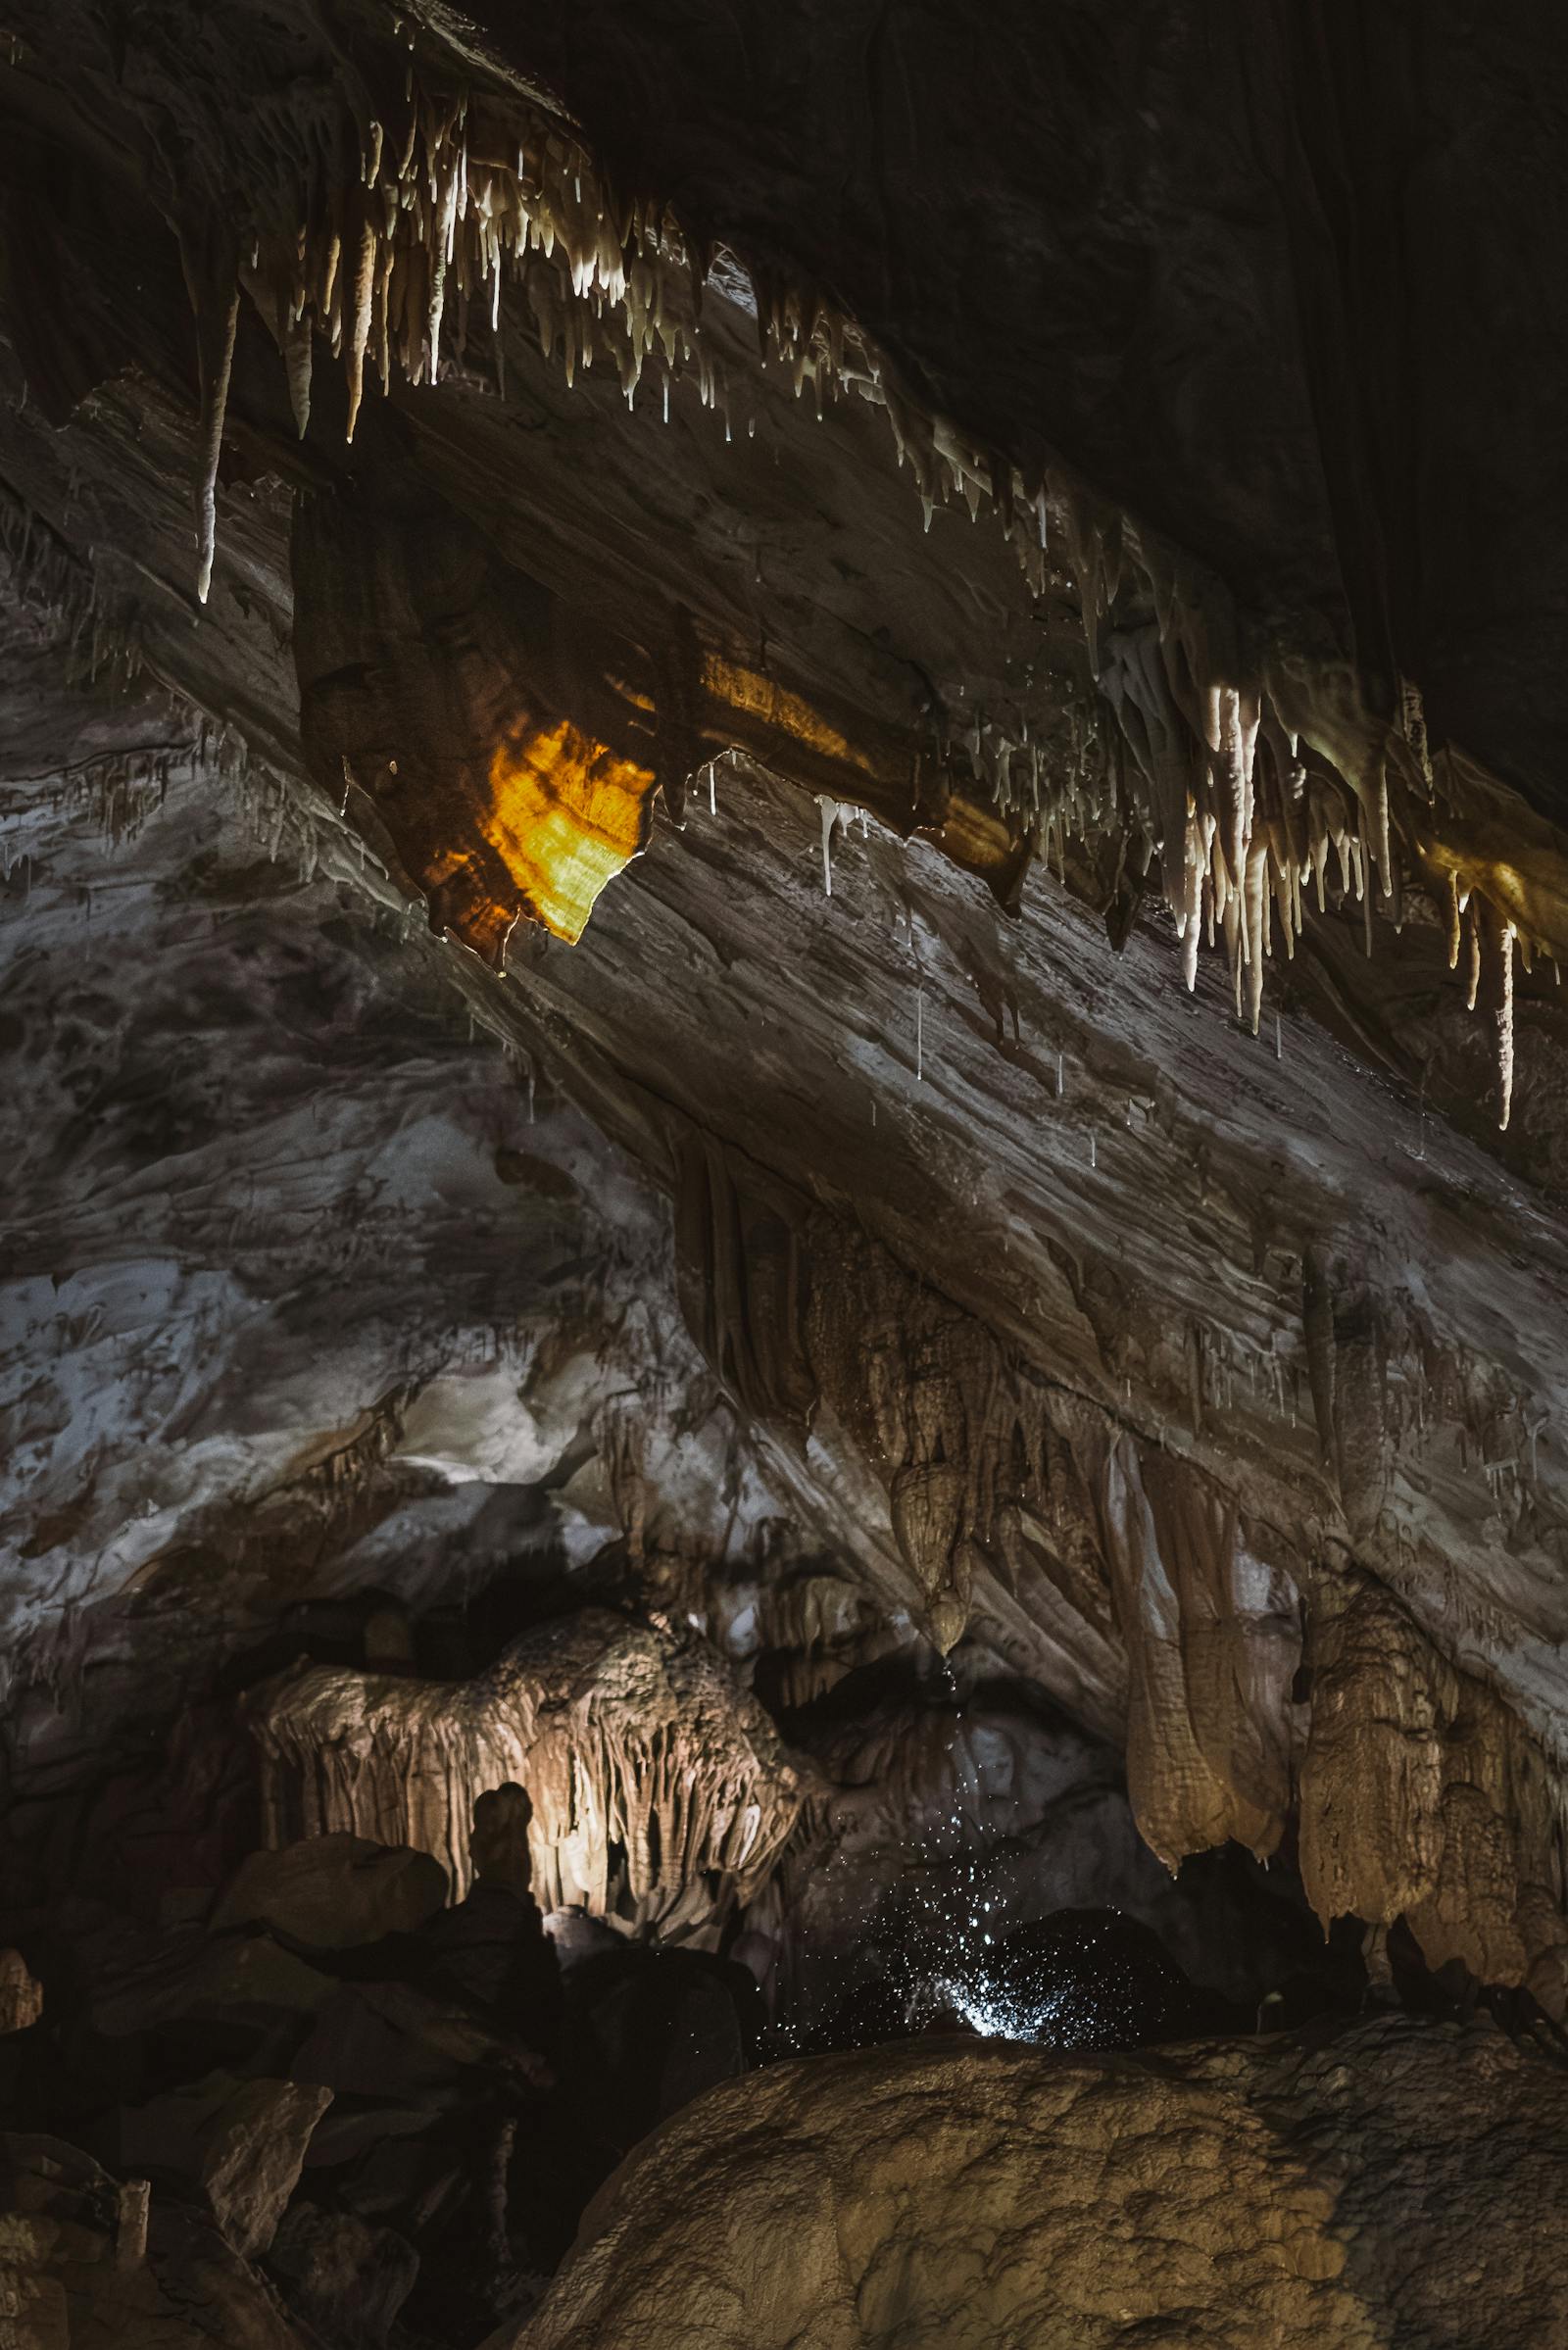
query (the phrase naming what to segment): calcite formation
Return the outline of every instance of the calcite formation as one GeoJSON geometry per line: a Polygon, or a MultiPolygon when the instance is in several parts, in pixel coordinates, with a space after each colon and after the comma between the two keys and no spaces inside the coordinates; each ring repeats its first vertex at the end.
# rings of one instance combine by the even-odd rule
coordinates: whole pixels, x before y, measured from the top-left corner
{"type": "MultiPolygon", "coordinates": [[[[1109,1577],[1128,1652],[1131,1678],[1127,1741],[1129,1785],[1144,1832],[1152,1848],[1174,1867],[1186,1853],[1234,1839],[1264,1859],[1277,1848],[1291,1807],[1293,1748],[1299,1743],[1299,1719],[1292,1691],[1300,1652],[1300,1596],[1288,1575],[1251,1554],[1232,1500],[1191,1477],[1175,1476],[1161,1454],[1145,1456],[1124,1439],[1107,1454],[1102,1473],[1102,1520],[1109,1577]]],[[[1317,1903],[1326,1924],[1341,1906],[1317,1903]]]]}
{"type": "Polygon", "coordinates": [[[613,2350],[703,2342],[715,2350],[784,2350],[807,2339],[823,2350],[957,2350],[1007,2342],[1037,2350],[1096,2350],[1133,2338],[1277,2350],[1365,2350],[1391,2338],[1436,2350],[1482,2338],[1501,2350],[1546,2350],[1560,2338],[1568,2280],[1555,2212],[1568,2154],[1568,2093],[1561,2073],[1509,2047],[1492,2028],[1438,2029],[1375,2022],[1314,2048],[1279,2039],[1090,2061],[947,2041],[784,2067],[740,2088],[721,2088],[666,2126],[605,2188],[542,2311],[509,2338],[511,2350],[613,2350]]]}
{"type": "Polygon", "coordinates": [[[1567,1940],[1562,1915],[1560,1824],[1551,1773],[1491,1691],[1439,1661],[1383,1594],[1358,1579],[1347,1588],[1324,1591],[1311,1640],[1312,1729],[1300,1774],[1300,1823],[1302,1879],[1320,1915],[1352,1914],[1384,1925],[1404,1914],[1434,1967],[1458,1958],[1484,1980],[1529,1983],[1560,2020],[1567,1940]]]}
{"type": "MultiPolygon", "coordinates": [[[[1046,594],[1048,550],[1059,548],[1086,632],[1089,675],[1106,721],[1064,775],[1041,774],[1041,710],[988,723],[979,712],[944,713],[931,746],[942,767],[961,746],[968,801],[1020,808],[1046,854],[1069,833],[1113,841],[1117,874],[1157,868],[1193,986],[1200,934],[1223,939],[1236,993],[1257,1033],[1273,925],[1293,955],[1308,888],[1323,911],[1328,861],[1373,930],[1375,901],[1397,920],[1406,882],[1433,892],[1444,912],[1450,967],[1466,958],[1471,1008],[1484,979],[1497,1037],[1500,1124],[1512,1110],[1514,961],[1562,947],[1562,859],[1555,841],[1536,826],[1530,853],[1495,854],[1486,816],[1500,785],[1466,745],[1431,745],[1419,680],[1398,670],[1362,670],[1248,618],[1227,586],[1061,463],[1020,465],[924,405],[875,337],[799,280],[729,255],[726,265],[760,329],[761,363],[781,364],[795,392],[858,396],[887,416],[899,465],[911,468],[929,528],[937,501],[993,510],[1000,532],[1016,545],[1033,598],[1046,594]]],[[[632,407],[646,368],[661,371],[666,421],[671,371],[685,364],[733,443],[730,386],[705,326],[701,294],[715,255],[659,200],[623,198],[573,123],[496,59],[477,75],[425,25],[393,99],[385,56],[314,94],[312,134],[257,159],[255,185],[234,189],[239,225],[220,231],[177,203],[172,225],[194,313],[200,399],[196,432],[197,595],[206,603],[215,560],[218,479],[244,286],[281,352],[298,434],[310,426],[312,348],[318,333],[346,372],[343,429],[352,442],[369,366],[424,385],[466,367],[469,299],[486,313],[503,389],[502,297],[522,301],[547,365],[561,347],[567,387],[599,349],[632,407]]],[[[595,888],[627,855],[625,818],[603,814],[608,800],[641,801],[650,777],[573,727],[523,736],[515,720],[489,748],[506,775],[551,773],[548,796],[567,808],[552,863],[585,866],[576,883],[546,878],[493,811],[488,842],[513,864],[519,906],[575,937],[595,888]]],[[[784,698],[808,722],[783,720],[778,685],[754,671],[751,693],[720,692],[732,717],[769,713],[771,736],[830,750],[847,769],[868,762],[797,695],[784,698]]],[[[679,627],[664,613],[655,661],[666,671],[679,627]]],[[[723,658],[706,671],[717,683],[737,673],[723,658]]],[[[677,802],[685,784],[678,764],[666,783],[677,802]]]]}
{"type": "Polygon", "coordinates": [[[510,1782],[529,1788],[536,1891],[545,1909],[580,1908],[679,1938],[695,1931],[710,1934],[765,1879],[796,1825],[804,1784],[765,1713],[731,1686],[718,1659],[694,1640],[589,1611],[515,1642],[485,1675],[458,1687],[307,1667],[256,1698],[252,1722],[263,1758],[263,1798],[270,1842],[346,1832],[433,1854],[460,1897],[472,1882],[468,1822],[476,1798],[510,1782]]]}
{"type": "MultiPolygon", "coordinates": [[[[1047,548],[1061,539],[1083,612],[1091,668],[1118,722],[1117,752],[1062,781],[1042,780],[1038,745],[974,726],[965,751],[983,795],[1027,808],[1047,852],[1068,832],[1116,832],[1120,861],[1157,862],[1193,987],[1201,934],[1224,940],[1237,1001],[1257,1033],[1273,924],[1293,956],[1307,887],[1324,911],[1327,863],[1364,910],[1370,946],[1375,896],[1392,901],[1410,873],[1435,883],[1446,911],[1449,968],[1468,958],[1467,1004],[1475,1009],[1485,959],[1497,1037],[1500,1125],[1507,1127],[1513,1095],[1513,962],[1568,939],[1565,916],[1519,889],[1510,869],[1469,850],[1462,831],[1470,794],[1445,749],[1432,759],[1418,685],[1401,677],[1393,719],[1290,658],[1248,651],[1232,598],[1159,539],[1057,470],[1028,483],[1006,458],[978,448],[905,394],[884,352],[821,298],[749,285],[764,361],[783,362],[796,392],[858,394],[886,412],[901,465],[910,465],[929,531],[936,502],[994,507],[1038,597],[1045,589],[1047,548]],[[1130,625],[1127,607],[1152,609],[1150,622],[1130,625]]],[[[284,358],[299,435],[308,431],[313,340],[318,326],[347,373],[346,437],[353,439],[370,358],[387,391],[394,359],[412,384],[440,379],[446,311],[477,297],[498,328],[506,272],[523,283],[547,363],[560,343],[567,387],[600,349],[632,406],[650,361],[663,369],[663,413],[676,361],[695,367],[702,405],[720,409],[731,441],[730,390],[703,336],[698,289],[707,265],[664,206],[616,202],[592,155],[548,116],[420,89],[411,69],[399,122],[342,124],[338,155],[359,149],[356,171],[312,192],[314,220],[254,243],[247,281],[284,358]]],[[[596,891],[544,880],[514,822],[519,777],[529,806],[567,799],[566,833],[550,861],[568,868],[607,828],[606,805],[642,798],[651,780],[566,727],[495,744],[496,811],[486,829],[537,918],[575,939],[596,891]]],[[[214,561],[217,474],[238,316],[239,251],[192,283],[201,369],[197,594],[206,602],[214,561]]],[[[614,814],[601,880],[624,861],[624,818],[614,814]]],[[[788,730],[821,737],[820,722],[788,730]]]]}
{"type": "Polygon", "coordinates": [[[1126,1664],[1115,1692],[1124,1726],[1129,1792],[1144,1838],[1173,1871],[1187,1855],[1234,1840],[1266,1860],[1298,1816],[1303,1886],[1325,1929],[1345,1914],[1385,1925],[1406,1916],[1434,1967],[1460,1956],[1486,1981],[1536,1984],[1562,2017],[1563,1858],[1551,1762],[1490,1690],[1446,1663],[1404,1610],[1377,1584],[1301,1559],[1293,1578],[1264,1528],[1250,1537],[1234,1495],[1062,1400],[999,1348],[989,1334],[868,1250],[845,1264],[820,1227],[805,1356],[889,1489],[889,1520],[913,1601],[940,1646],[951,1647],[968,1623],[976,1569],[1016,1585],[1026,1528],[1038,1529],[1057,1605],[1076,1615],[1075,1645],[1114,1627],[1126,1664]]]}

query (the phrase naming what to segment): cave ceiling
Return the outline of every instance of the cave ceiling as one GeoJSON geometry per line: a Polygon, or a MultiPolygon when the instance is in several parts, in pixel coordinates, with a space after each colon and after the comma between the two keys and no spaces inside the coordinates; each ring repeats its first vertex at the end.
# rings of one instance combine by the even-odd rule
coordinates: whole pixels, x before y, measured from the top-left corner
{"type": "MultiPolygon", "coordinates": [[[[1568,1045],[1556,962],[1568,953],[1561,140],[1568,36],[1536,6],[1022,6],[973,12],[928,0],[471,6],[20,4],[0,26],[0,452],[6,1005],[4,1610],[25,1849],[95,1737],[124,1753],[235,1664],[290,1666],[304,1617],[372,1587],[418,1615],[530,1559],[543,1591],[603,1603],[625,1575],[658,1618],[745,1645],[830,1602],[1041,1691],[1125,1759],[1133,1812],[1161,1863],[1226,1843],[1290,1855],[1320,1917],[1411,1918],[1424,1950],[1562,2004],[1561,1771],[1568,1766],[1568,1045]],[[102,1702],[90,1732],[60,1709],[83,1678],[102,1702]]],[[[779,1762],[758,1729],[771,1856],[826,1765],[779,1762]]],[[[378,1795],[355,1832],[437,1847],[378,1795]]]]}

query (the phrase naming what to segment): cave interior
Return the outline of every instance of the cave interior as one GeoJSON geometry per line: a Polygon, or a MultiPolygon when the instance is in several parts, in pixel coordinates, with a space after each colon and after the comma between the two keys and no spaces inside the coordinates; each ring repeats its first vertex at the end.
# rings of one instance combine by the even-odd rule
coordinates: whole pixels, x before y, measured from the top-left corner
{"type": "Polygon", "coordinates": [[[1563,2350],[1568,2335],[1568,722],[1567,19],[1539,0],[905,0],[648,1],[7,0],[0,51],[0,2350],[1563,2350]]]}

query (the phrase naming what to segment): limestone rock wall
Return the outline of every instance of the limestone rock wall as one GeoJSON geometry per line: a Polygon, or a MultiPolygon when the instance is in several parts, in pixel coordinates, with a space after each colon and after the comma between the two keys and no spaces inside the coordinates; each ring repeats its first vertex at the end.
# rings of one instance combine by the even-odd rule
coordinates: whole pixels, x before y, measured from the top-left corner
{"type": "MultiPolygon", "coordinates": [[[[814,1217],[807,1350],[822,1398],[883,1485],[908,1604],[945,1646],[966,1627],[1004,1651],[1021,1614],[1032,1645],[1055,1650],[1040,1676],[1114,1725],[1125,1741],[1129,1796],[1144,1838],[1167,1866],[1232,1839],[1265,1859],[1298,1827],[1303,1885],[1324,1927],[1348,1914],[1382,1926],[1406,1916],[1431,1966],[1458,1958],[1485,1982],[1529,1985],[1554,2015],[1564,2012],[1565,1857],[1561,1776],[1555,1762],[1492,1685],[1452,1663],[1409,1610],[1336,1542],[1288,1541],[1175,1448],[1145,1442],[1028,1366],[989,1331],[864,1237],[814,1217]]],[[[1370,1439],[1365,1398],[1344,1436],[1370,1439]]]]}

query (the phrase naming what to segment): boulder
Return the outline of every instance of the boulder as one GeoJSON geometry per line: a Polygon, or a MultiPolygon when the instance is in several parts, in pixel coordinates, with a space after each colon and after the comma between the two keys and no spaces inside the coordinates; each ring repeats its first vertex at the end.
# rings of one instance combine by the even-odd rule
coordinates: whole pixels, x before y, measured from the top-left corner
{"type": "Polygon", "coordinates": [[[547,2064],[524,2040],[462,2003],[403,1982],[365,1982],[341,1987],[295,2057],[293,2078],[358,2096],[395,2099],[437,2106],[459,2101],[477,2085],[484,2094],[543,2087],[551,2078],[547,2064]]]}
{"type": "Polygon", "coordinates": [[[416,1931],[443,1907],[447,1897],[447,1874],[432,1856],[406,1846],[387,1846],[347,1834],[328,1834],[248,1856],[220,1895],[207,1923],[214,1933],[259,1921],[312,1948],[341,1949],[372,1942],[390,1934],[416,1931]]]}
{"type": "Polygon", "coordinates": [[[291,2325],[265,2279],[224,2241],[212,2221],[193,2211],[155,2205],[148,2232],[145,2198],[128,2194],[90,2157],[57,2138],[13,2135],[0,2137],[0,2342],[16,2350],[79,2350],[88,2343],[114,2344],[122,2350],[307,2350],[306,2338],[291,2325]],[[126,2228],[127,2199],[136,2224],[126,2228]]]}
{"type": "Polygon", "coordinates": [[[267,2250],[298,2179],[311,2134],[332,2098],[330,2087],[270,2080],[237,2080],[216,2073],[190,2086],[121,2112],[119,2119],[119,2166],[128,2172],[146,2172],[198,2188],[225,2241],[245,2259],[267,2250]]]}
{"type": "Polygon", "coordinates": [[[1562,2350],[1568,2314],[1568,2074],[1481,2022],[1461,2027],[1382,2016],[1343,2031],[1084,2057],[996,2041],[931,2040],[775,2066],[714,2090],[673,2118],[631,2155],[589,2208],[575,2250],[534,2317],[494,2340],[500,2350],[1363,2350],[1394,2341],[1410,2350],[1562,2350]]]}
{"type": "Polygon", "coordinates": [[[114,2181],[92,2157],[51,2135],[12,2133],[0,2137],[0,2342],[14,2350],[70,2350],[73,2323],[85,2296],[79,2295],[74,2308],[68,2298],[65,2276],[72,2272],[90,2288],[100,2277],[106,2292],[114,2289],[120,2198],[114,2181]]]}
{"type": "Polygon", "coordinates": [[[102,1977],[91,1985],[84,2012],[92,2030],[110,2040],[162,2031],[175,2043],[186,2043],[202,2030],[220,2027],[260,2047],[298,2038],[336,1986],[334,1978],[314,1968],[261,1931],[210,1940],[200,1932],[153,1942],[136,1965],[102,1977]]]}
{"type": "Polygon", "coordinates": [[[623,1944],[580,1961],[566,1981],[573,2067],[602,2135],[617,2152],[627,2150],[658,2124],[711,2087],[744,2073],[755,2051],[764,2018],[756,1981],[744,1968],[710,1954],[623,1944]]]}
{"type": "Polygon", "coordinates": [[[301,2202],[284,2215],[267,2264],[303,2319],[330,2341],[374,2344],[383,2342],[414,2283],[419,2268],[418,2256],[404,2238],[390,2229],[371,2226],[350,2214],[301,2202]]]}
{"type": "Polygon", "coordinates": [[[309,2033],[318,2012],[338,1988],[335,1979],[311,1966],[263,1930],[212,1937],[197,1930],[153,1939],[136,1964],[92,1983],[80,2007],[55,2018],[67,2078],[40,2109],[40,2116],[89,2131],[91,2144],[113,2162],[116,2154],[90,2119],[110,2107],[139,2108],[209,2075],[277,2081],[289,2077],[296,2052],[309,2033]]]}

